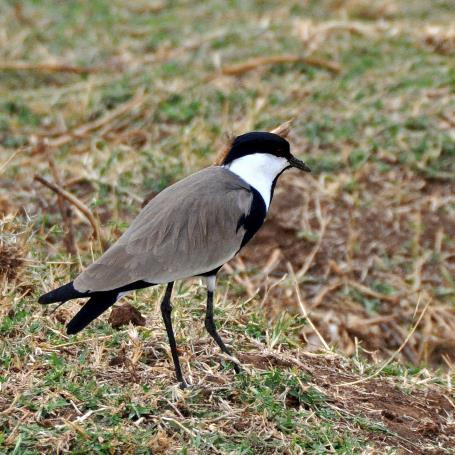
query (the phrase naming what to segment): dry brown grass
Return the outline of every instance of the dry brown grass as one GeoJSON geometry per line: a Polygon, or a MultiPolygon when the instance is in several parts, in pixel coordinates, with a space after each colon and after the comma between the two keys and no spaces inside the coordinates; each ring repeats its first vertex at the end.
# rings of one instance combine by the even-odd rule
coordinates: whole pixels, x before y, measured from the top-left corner
{"type": "MultiPolygon", "coordinates": [[[[307,282],[303,292],[312,317],[328,342],[352,355],[358,347],[357,342],[369,353],[389,355],[403,340],[416,313],[418,300],[432,301],[423,323],[402,354],[403,361],[419,364],[423,362],[438,365],[453,362],[452,350],[455,345],[455,313],[453,307],[439,298],[437,290],[443,287],[444,276],[455,274],[455,251],[451,239],[455,233],[455,215],[444,213],[454,200],[454,186],[416,179],[415,175],[405,175],[392,170],[389,176],[375,176],[373,168],[365,166],[355,178],[356,189],[347,193],[345,184],[352,176],[340,175],[338,182],[321,179],[303,179],[298,175],[278,188],[275,204],[267,224],[241,256],[247,266],[261,266],[267,263],[266,270],[248,277],[248,288],[255,289],[269,286],[287,272],[286,263],[291,263],[301,284],[307,282]],[[359,204],[359,197],[369,202],[369,209],[359,204]],[[378,307],[373,313],[368,307],[369,303],[378,307]],[[385,258],[391,258],[386,266],[385,258]]],[[[264,302],[270,313],[275,315],[281,310],[276,301],[286,302],[288,308],[298,312],[290,277],[268,293],[264,302]]],[[[302,334],[307,343],[317,349],[320,343],[308,326],[302,334]]]]}
{"type": "Polygon", "coordinates": [[[7,280],[13,280],[16,278],[19,271],[22,267],[24,262],[20,251],[17,247],[12,246],[0,245],[0,275],[4,277],[7,280]]]}

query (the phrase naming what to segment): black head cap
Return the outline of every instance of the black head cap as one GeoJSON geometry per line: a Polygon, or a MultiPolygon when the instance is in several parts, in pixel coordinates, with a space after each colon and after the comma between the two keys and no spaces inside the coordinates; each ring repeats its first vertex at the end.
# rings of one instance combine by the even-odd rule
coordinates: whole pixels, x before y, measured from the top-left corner
{"type": "Polygon", "coordinates": [[[230,150],[226,156],[223,163],[225,165],[240,157],[256,153],[266,153],[290,159],[292,156],[290,152],[290,145],[287,140],[276,134],[268,132],[249,132],[235,138],[233,142],[230,150]]]}

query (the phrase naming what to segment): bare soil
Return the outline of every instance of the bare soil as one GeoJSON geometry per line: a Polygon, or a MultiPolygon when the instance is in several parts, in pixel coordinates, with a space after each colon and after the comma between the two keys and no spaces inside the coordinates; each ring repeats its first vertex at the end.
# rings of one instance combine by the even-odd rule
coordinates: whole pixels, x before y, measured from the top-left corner
{"type": "MultiPolygon", "coordinates": [[[[349,354],[354,353],[356,338],[367,354],[376,353],[381,357],[386,357],[402,343],[415,316],[417,302],[433,299],[422,324],[417,328],[416,333],[402,352],[402,361],[415,364],[425,362],[435,366],[443,365],[455,358],[455,311],[452,305],[437,293],[443,286],[444,275],[455,276],[455,251],[453,245],[443,239],[455,237],[455,218],[446,209],[446,204],[454,201],[455,183],[427,180],[411,171],[395,167],[385,174],[376,174],[374,165],[363,168],[348,186],[349,177],[342,174],[332,181],[295,174],[289,177],[284,176],[278,186],[268,219],[263,227],[240,256],[245,267],[254,267],[257,272],[248,278],[251,289],[259,286],[263,290],[288,272],[290,264],[299,279],[302,294],[314,322],[326,340],[349,354]],[[270,279],[261,286],[260,280],[266,276],[270,279]],[[315,257],[308,265],[308,257],[315,257]]],[[[271,317],[285,310],[299,312],[292,286],[277,285],[265,295],[264,303],[271,317]]],[[[309,327],[302,336],[314,344],[319,345],[309,327]]]]}

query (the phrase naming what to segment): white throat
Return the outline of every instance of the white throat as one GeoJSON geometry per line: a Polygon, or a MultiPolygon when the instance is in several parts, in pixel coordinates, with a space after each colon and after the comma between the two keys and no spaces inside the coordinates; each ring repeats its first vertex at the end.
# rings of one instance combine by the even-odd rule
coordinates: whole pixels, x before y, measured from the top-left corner
{"type": "Polygon", "coordinates": [[[270,204],[272,185],[276,177],[287,167],[289,167],[288,159],[270,154],[262,153],[256,153],[241,157],[224,166],[225,167],[239,176],[259,192],[264,200],[267,211],[270,204]]]}

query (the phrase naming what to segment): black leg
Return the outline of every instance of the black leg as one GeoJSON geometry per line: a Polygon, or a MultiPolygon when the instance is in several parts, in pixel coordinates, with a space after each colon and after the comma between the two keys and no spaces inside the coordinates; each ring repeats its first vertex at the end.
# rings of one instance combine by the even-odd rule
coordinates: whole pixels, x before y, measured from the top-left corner
{"type": "Polygon", "coordinates": [[[187,385],[183,377],[181,368],[178,356],[177,347],[173,330],[171,317],[172,307],[170,301],[174,282],[169,282],[166,289],[165,295],[161,304],[161,311],[163,319],[166,329],[170,346],[176,374],[177,379],[183,389],[187,386],[187,385]]]}
{"type": "MultiPolygon", "coordinates": [[[[211,276],[207,278],[207,307],[205,321],[205,326],[208,332],[219,346],[222,352],[223,352],[230,356],[232,355],[230,350],[226,346],[217,331],[214,320],[213,315],[213,300],[215,284],[215,276],[211,276]]],[[[234,363],[234,369],[236,373],[240,373],[241,369],[237,363],[234,363]]]]}

